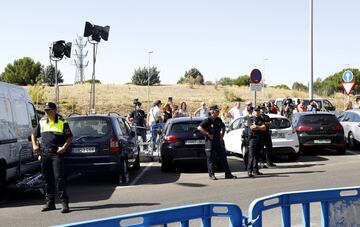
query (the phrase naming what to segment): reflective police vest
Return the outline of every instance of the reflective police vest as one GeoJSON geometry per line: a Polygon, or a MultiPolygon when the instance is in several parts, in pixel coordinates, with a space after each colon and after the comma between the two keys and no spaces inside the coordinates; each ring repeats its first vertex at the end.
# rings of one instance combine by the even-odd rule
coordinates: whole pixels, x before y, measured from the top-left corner
{"type": "Polygon", "coordinates": [[[49,118],[42,118],[40,121],[40,133],[51,132],[57,134],[61,134],[63,133],[64,125],[67,122],[59,117],[57,117],[57,122],[51,122],[47,119],[49,118]]]}
{"type": "Polygon", "coordinates": [[[47,117],[43,117],[40,121],[39,123],[40,127],[41,140],[41,144],[43,148],[57,148],[63,146],[65,142],[64,129],[64,124],[67,123],[61,116],[57,115],[55,121],[56,122],[53,122],[49,121],[47,117]]]}

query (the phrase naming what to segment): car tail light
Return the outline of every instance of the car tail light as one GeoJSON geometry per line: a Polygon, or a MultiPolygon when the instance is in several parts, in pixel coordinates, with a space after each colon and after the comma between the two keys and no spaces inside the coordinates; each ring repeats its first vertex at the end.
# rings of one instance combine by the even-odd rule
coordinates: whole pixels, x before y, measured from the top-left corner
{"type": "Polygon", "coordinates": [[[343,128],[341,124],[336,124],[336,125],[332,127],[332,130],[336,132],[342,132],[343,130],[343,128]]]}
{"type": "Polygon", "coordinates": [[[170,135],[166,136],[164,138],[165,143],[166,142],[176,142],[178,140],[176,136],[170,135]]]}
{"type": "Polygon", "coordinates": [[[297,127],[296,130],[298,132],[304,132],[313,130],[313,128],[309,126],[303,125],[301,125],[297,127]]]}
{"type": "Polygon", "coordinates": [[[116,137],[114,136],[110,139],[109,143],[110,142],[109,148],[111,153],[116,153],[120,152],[120,148],[119,143],[116,137]]]}

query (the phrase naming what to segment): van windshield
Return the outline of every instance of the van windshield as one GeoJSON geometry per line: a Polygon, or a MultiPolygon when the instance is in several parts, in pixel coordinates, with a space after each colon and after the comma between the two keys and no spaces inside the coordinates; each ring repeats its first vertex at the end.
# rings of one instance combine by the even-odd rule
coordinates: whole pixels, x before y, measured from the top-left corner
{"type": "Polygon", "coordinates": [[[83,119],[79,118],[77,119],[68,119],[69,126],[71,130],[74,137],[101,137],[107,135],[109,131],[110,127],[109,123],[107,120],[101,119],[83,119]]]}

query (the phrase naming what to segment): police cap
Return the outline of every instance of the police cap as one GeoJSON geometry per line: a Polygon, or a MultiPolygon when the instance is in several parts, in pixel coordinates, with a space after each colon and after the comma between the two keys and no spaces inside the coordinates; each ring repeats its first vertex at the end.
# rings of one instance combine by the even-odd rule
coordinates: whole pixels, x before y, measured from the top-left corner
{"type": "Polygon", "coordinates": [[[247,110],[248,112],[253,111],[254,108],[251,106],[247,106],[247,110]]]}
{"type": "Polygon", "coordinates": [[[45,110],[52,110],[57,109],[56,104],[52,102],[47,102],[46,104],[45,102],[44,109],[45,110]]]}
{"type": "Polygon", "coordinates": [[[254,110],[256,111],[260,111],[261,110],[261,106],[257,105],[259,106],[256,106],[254,110]]]}
{"type": "Polygon", "coordinates": [[[209,107],[210,111],[219,111],[219,107],[217,105],[213,105],[209,107]]]}

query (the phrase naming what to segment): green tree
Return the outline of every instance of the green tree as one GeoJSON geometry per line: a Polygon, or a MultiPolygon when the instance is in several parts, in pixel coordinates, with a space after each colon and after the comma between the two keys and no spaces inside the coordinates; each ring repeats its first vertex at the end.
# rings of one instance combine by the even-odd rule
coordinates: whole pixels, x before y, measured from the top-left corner
{"type": "Polygon", "coordinates": [[[290,89],[287,85],[283,84],[280,85],[272,86],[273,88],[280,89],[290,90],[290,89]]]}
{"type": "Polygon", "coordinates": [[[1,74],[0,76],[0,80],[9,83],[21,85],[34,85],[37,81],[43,69],[43,67],[40,62],[35,63],[33,59],[29,57],[25,57],[20,59],[15,60],[12,64],[9,63],[1,74]]]}
{"type": "Polygon", "coordinates": [[[244,75],[240,76],[237,78],[233,80],[233,85],[242,86],[249,86],[250,84],[250,77],[247,75],[244,75]]]}
{"type": "Polygon", "coordinates": [[[179,84],[188,83],[192,83],[191,85],[197,84],[200,85],[204,85],[204,78],[200,71],[199,70],[195,68],[191,68],[191,69],[185,72],[184,76],[179,79],[177,83],[179,84]]]}
{"type": "MultiPolygon", "coordinates": [[[[43,71],[41,74],[41,77],[42,83],[45,83],[51,86],[55,85],[55,67],[52,65],[48,65],[43,71]]],[[[58,69],[57,72],[57,80],[58,84],[63,83],[63,78],[61,73],[58,69]]]]}
{"type": "Polygon", "coordinates": [[[148,85],[148,77],[149,79],[149,85],[159,85],[160,83],[160,79],[159,75],[160,71],[158,71],[156,67],[151,67],[150,70],[150,75],[148,69],[148,68],[145,67],[141,68],[140,67],[134,71],[134,74],[132,78],[132,84],[146,86],[144,85],[148,85]],[[148,75],[149,75],[151,76],[149,78],[148,75]]]}
{"type": "Polygon", "coordinates": [[[303,84],[298,82],[294,82],[292,86],[293,91],[294,90],[303,91],[308,91],[308,90],[307,86],[303,84]]]}
{"type": "Polygon", "coordinates": [[[233,83],[233,79],[232,79],[228,77],[222,77],[218,82],[219,84],[223,86],[232,85],[233,83]]]}

